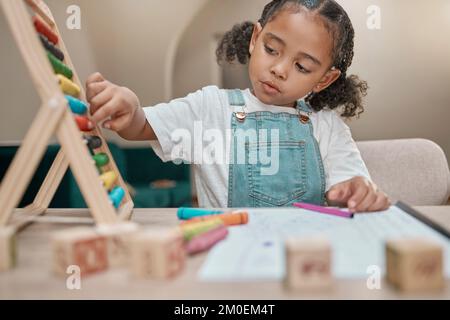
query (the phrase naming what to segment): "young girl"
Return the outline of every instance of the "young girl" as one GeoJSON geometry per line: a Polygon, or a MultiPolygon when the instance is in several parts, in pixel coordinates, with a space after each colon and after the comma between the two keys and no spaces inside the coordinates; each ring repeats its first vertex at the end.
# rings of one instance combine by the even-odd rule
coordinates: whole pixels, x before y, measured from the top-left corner
{"type": "Polygon", "coordinates": [[[341,118],[355,117],[364,111],[361,101],[367,90],[367,84],[354,76],[346,76],[353,59],[354,32],[350,19],[341,6],[332,0],[276,0],[266,5],[258,23],[246,22],[236,26],[224,36],[217,51],[218,61],[248,63],[252,90],[223,90],[211,85],[183,98],[141,109],[138,97],[129,89],[112,84],[98,73],[91,75],[87,81],[87,96],[94,124],[104,121],[103,127],[116,131],[124,140],[149,140],[157,155],[164,161],[184,160],[193,163],[200,207],[257,207],[290,206],[295,202],[348,206],[351,212],[380,211],[391,206],[388,197],[373,183],[347,126],[341,118]],[[222,150],[227,161],[198,161],[205,149],[212,152],[208,155],[213,157],[222,150]],[[275,161],[269,169],[264,162],[268,157],[275,161]],[[217,133],[227,138],[222,144],[217,133]]]}

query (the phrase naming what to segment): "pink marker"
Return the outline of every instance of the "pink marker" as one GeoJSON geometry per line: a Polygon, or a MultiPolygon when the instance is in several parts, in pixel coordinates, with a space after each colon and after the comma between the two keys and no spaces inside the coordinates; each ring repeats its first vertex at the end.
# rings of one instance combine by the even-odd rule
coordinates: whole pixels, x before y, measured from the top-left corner
{"type": "Polygon", "coordinates": [[[347,218],[353,218],[354,214],[350,212],[337,209],[329,208],[321,206],[311,204],[303,203],[294,203],[294,206],[300,208],[312,211],[328,214],[347,218]]]}
{"type": "Polygon", "coordinates": [[[223,239],[228,235],[228,230],[225,226],[221,225],[216,228],[205,233],[199,235],[195,237],[190,241],[188,243],[185,248],[188,254],[193,254],[201,252],[207,250],[223,239]]]}

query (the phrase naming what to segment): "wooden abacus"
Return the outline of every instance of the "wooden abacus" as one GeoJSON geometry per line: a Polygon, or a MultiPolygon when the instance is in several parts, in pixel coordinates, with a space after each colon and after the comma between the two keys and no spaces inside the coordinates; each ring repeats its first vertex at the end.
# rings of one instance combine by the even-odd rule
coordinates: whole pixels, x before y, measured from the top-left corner
{"type": "Polygon", "coordinates": [[[15,40],[29,71],[42,103],[40,108],[13,161],[0,186],[0,228],[8,226],[16,230],[28,224],[34,217],[45,214],[69,165],[96,224],[109,225],[119,223],[130,218],[134,205],[129,193],[99,128],[89,130],[86,126],[86,97],[51,12],[43,0],[0,0],[1,5],[15,40]],[[61,150],[56,157],[33,203],[21,210],[19,214],[13,214],[44,154],[53,134],[55,134],[61,146],[61,150]],[[109,194],[104,189],[113,190],[109,194]]]}

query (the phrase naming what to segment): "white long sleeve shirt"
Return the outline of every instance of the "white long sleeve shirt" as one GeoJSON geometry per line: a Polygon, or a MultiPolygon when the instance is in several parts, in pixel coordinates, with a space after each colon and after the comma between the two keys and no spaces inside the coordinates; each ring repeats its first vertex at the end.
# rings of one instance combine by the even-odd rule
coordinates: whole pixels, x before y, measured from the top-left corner
{"type": "MultiPolygon", "coordinates": [[[[185,97],[151,107],[143,108],[147,119],[159,140],[150,142],[156,154],[165,162],[182,160],[194,165],[194,177],[200,207],[226,208],[228,197],[228,180],[229,164],[226,159],[230,146],[230,141],[226,139],[227,132],[231,131],[231,118],[234,111],[241,111],[241,107],[233,107],[229,106],[227,91],[214,86],[208,86],[185,97]],[[215,156],[213,161],[207,155],[211,153],[215,156]],[[214,139],[220,133],[224,139],[214,139]]],[[[326,110],[311,114],[314,136],[318,142],[326,177],[326,191],[336,184],[350,179],[356,176],[363,176],[371,180],[369,173],[352,136],[350,129],[336,111],[326,110]]],[[[247,89],[242,91],[246,104],[246,112],[269,111],[275,113],[281,112],[297,114],[297,109],[264,104],[247,89]]]]}

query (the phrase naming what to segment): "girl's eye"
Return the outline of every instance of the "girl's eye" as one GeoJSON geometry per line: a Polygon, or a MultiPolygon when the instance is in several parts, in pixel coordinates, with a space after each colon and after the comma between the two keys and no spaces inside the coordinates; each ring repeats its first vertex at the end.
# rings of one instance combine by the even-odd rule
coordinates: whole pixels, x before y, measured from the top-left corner
{"type": "Polygon", "coordinates": [[[276,53],[276,51],[275,50],[271,48],[266,45],[264,46],[266,51],[266,52],[270,54],[271,55],[277,54],[276,53]]]}
{"type": "Polygon", "coordinates": [[[301,72],[306,74],[310,73],[310,71],[304,68],[301,64],[297,63],[296,66],[297,70],[299,70],[301,72]]]}

